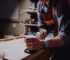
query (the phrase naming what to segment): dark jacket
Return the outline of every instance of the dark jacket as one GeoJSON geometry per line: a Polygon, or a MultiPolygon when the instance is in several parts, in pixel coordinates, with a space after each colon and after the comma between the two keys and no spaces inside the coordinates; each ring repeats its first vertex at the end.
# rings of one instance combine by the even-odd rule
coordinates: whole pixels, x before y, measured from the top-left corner
{"type": "MultiPolygon", "coordinates": [[[[52,60],[70,60],[70,6],[67,1],[68,0],[58,0],[54,0],[54,5],[57,10],[57,7],[58,1],[60,1],[61,7],[60,5],[61,12],[63,15],[63,17],[61,21],[63,22],[59,25],[61,26],[59,31],[63,32],[64,34],[65,35],[60,35],[61,38],[64,42],[64,46],[54,48],[53,56],[52,60]],[[63,26],[65,27],[62,27],[63,26]]],[[[59,12],[58,11],[58,13],[59,13],[59,12]]]]}

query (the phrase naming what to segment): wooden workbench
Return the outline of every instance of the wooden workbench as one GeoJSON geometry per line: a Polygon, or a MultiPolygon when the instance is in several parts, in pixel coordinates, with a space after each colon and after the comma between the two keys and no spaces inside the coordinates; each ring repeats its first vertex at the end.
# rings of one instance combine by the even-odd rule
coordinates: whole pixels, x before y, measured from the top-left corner
{"type": "Polygon", "coordinates": [[[24,58],[21,60],[49,60],[51,55],[51,49],[46,48],[48,49],[43,49],[39,51],[38,51],[35,53],[24,58]]]}
{"type": "Polygon", "coordinates": [[[36,53],[30,54],[29,54],[23,51],[27,48],[25,42],[24,43],[25,34],[24,36],[20,36],[9,38],[1,39],[0,42],[0,48],[4,53],[5,54],[3,58],[7,59],[11,60],[9,59],[15,60],[13,59],[18,60],[16,59],[25,60],[49,60],[51,52],[51,49],[45,48],[47,49],[42,49],[38,51],[34,52],[36,53]],[[11,52],[12,52],[12,53],[11,54],[11,52]],[[22,53],[22,54],[21,55],[21,53],[22,53]]]}

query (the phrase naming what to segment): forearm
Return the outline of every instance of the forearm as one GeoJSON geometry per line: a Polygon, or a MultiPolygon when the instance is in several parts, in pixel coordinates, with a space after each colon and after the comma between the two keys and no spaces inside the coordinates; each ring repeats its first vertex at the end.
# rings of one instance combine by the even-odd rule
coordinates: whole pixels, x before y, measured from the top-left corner
{"type": "Polygon", "coordinates": [[[51,47],[59,47],[64,45],[64,41],[63,40],[58,38],[54,38],[55,39],[51,39],[49,42],[48,40],[48,46],[51,47]]]}
{"type": "Polygon", "coordinates": [[[46,40],[42,41],[41,42],[47,47],[59,47],[64,45],[64,41],[61,39],[57,37],[53,37],[55,38],[47,38],[46,40]]]}

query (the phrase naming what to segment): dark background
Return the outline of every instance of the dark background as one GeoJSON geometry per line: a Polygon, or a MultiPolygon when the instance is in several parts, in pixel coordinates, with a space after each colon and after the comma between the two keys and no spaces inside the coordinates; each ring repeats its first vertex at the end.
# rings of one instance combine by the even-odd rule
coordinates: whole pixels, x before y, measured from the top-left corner
{"type": "Polygon", "coordinates": [[[0,38],[3,38],[4,37],[4,33],[5,29],[7,26],[8,22],[14,21],[9,17],[11,17],[13,13],[16,8],[16,6],[20,4],[22,1],[23,0],[0,0],[0,38]]]}

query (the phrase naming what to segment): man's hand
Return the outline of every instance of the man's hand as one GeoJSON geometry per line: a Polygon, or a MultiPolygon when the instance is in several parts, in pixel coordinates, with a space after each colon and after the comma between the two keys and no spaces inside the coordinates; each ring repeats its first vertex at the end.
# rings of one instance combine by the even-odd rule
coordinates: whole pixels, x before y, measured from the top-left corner
{"type": "Polygon", "coordinates": [[[36,33],[37,38],[40,40],[44,40],[47,35],[47,30],[43,29],[40,29],[40,31],[36,33]]]}
{"type": "Polygon", "coordinates": [[[25,41],[28,49],[31,50],[39,50],[44,48],[44,44],[42,40],[42,43],[36,36],[32,36],[28,35],[30,36],[26,37],[25,41]]]}

